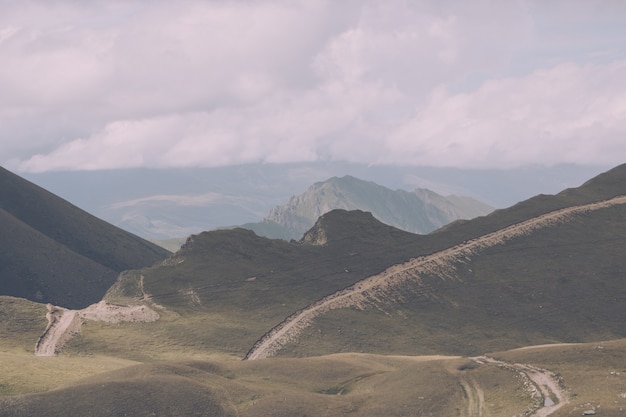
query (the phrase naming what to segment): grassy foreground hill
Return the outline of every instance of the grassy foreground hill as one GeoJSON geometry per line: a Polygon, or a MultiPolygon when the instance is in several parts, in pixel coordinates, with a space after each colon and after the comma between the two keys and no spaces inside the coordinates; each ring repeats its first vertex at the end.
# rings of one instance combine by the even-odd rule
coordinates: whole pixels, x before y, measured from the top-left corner
{"type": "Polygon", "coordinates": [[[99,300],[114,281],[121,271],[151,265],[167,256],[169,252],[155,245],[92,216],[58,197],[0,167],[0,222],[3,232],[0,236],[0,275],[2,279],[0,294],[17,296],[41,302],[48,302],[69,307],[81,307],[99,300]]]}
{"type": "MultiPolygon", "coordinates": [[[[89,415],[95,417],[117,415],[149,416],[154,415],[181,416],[411,416],[481,416],[488,417],[532,415],[535,410],[556,417],[579,415],[591,409],[603,416],[622,416],[626,406],[626,339],[607,342],[553,345],[492,353],[487,356],[498,361],[492,364],[481,358],[434,356],[397,356],[348,353],[306,358],[274,358],[257,361],[245,361],[207,353],[203,355],[172,346],[170,360],[130,361],[96,352],[65,353],[57,357],[34,357],[16,349],[0,350],[4,370],[0,375],[0,417],[89,415]],[[559,391],[542,392],[523,367],[550,379],[560,386],[559,391]],[[545,407],[558,396],[562,396],[554,408],[545,407]]],[[[126,328],[125,334],[132,337],[132,328],[126,328]]],[[[154,354],[153,346],[146,345],[145,349],[154,354]]]]}

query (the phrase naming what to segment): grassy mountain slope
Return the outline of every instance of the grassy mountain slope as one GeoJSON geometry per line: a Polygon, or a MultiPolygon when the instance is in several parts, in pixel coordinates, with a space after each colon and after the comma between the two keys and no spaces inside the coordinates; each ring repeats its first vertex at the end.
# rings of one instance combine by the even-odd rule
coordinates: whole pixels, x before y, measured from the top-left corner
{"type": "Polygon", "coordinates": [[[451,265],[454,269],[445,275],[427,274],[398,288],[402,298],[391,301],[384,298],[365,310],[343,309],[329,312],[315,321],[302,337],[287,348],[286,355],[307,355],[341,351],[392,352],[405,354],[438,353],[472,355],[491,350],[512,348],[531,344],[590,341],[626,337],[623,320],[626,310],[625,260],[622,249],[626,243],[626,207],[615,207],[586,215],[571,222],[536,231],[528,236],[516,238],[505,244],[486,249],[482,253],[451,265]]]}
{"type": "Polygon", "coordinates": [[[2,294],[19,296],[38,301],[74,307],[83,306],[100,299],[120,271],[150,265],[168,255],[168,251],[96,218],[37,186],[5,170],[0,167],[0,221],[5,232],[0,239],[0,266],[2,273],[3,284],[0,290],[2,294]]]}
{"type": "MultiPolygon", "coordinates": [[[[430,353],[435,352],[473,354],[495,349],[559,341],[588,341],[625,336],[622,318],[626,313],[626,305],[621,300],[626,299],[626,258],[622,255],[626,241],[626,207],[621,205],[580,215],[568,222],[543,229],[494,247],[452,266],[455,270],[450,276],[434,275],[420,277],[426,290],[409,285],[404,288],[403,301],[393,302],[383,299],[374,308],[363,311],[344,309],[330,312],[316,320],[299,342],[287,348],[286,355],[306,355],[340,351],[396,352],[401,353],[430,353]],[[377,329],[377,337],[372,337],[372,328],[377,329]]],[[[453,224],[430,236],[429,244],[441,249],[550,211],[626,194],[626,165],[622,165],[589,181],[578,188],[566,190],[555,196],[538,196],[515,206],[472,221],[453,224]]]]}
{"type": "Polygon", "coordinates": [[[326,236],[327,244],[293,243],[256,236],[252,231],[241,229],[211,231],[192,236],[179,252],[164,264],[124,274],[106,297],[114,301],[123,296],[139,296],[144,292],[150,295],[153,301],[183,315],[172,322],[173,326],[189,326],[188,337],[195,335],[207,347],[243,355],[259,335],[291,312],[326,294],[351,284],[361,278],[408,259],[419,249],[420,236],[399,230],[376,221],[369,213],[338,210],[322,216],[317,226],[334,230],[326,236]],[[198,324],[193,317],[212,317],[200,333],[190,328],[198,324]],[[143,289],[138,288],[142,276],[143,289]]]}
{"type": "Polygon", "coordinates": [[[414,233],[427,233],[452,221],[459,219],[468,219],[489,213],[494,209],[472,198],[455,196],[444,197],[426,189],[418,189],[412,192],[401,190],[392,190],[369,181],[365,181],[349,176],[333,177],[326,181],[314,184],[305,193],[292,197],[286,205],[275,207],[261,223],[244,225],[260,235],[288,239],[298,239],[310,228],[320,216],[334,209],[370,211],[380,222],[414,233]]]}
{"type": "MultiPolygon", "coordinates": [[[[420,354],[427,353],[466,354],[557,341],[584,341],[625,336],[622,320],[626,306],[618,300],[626,297],[622,271],[626,269],[626,258],[620,255],[626,238],[626,209],[623,205],[587,213],[565,223],[542,229],[491,248],[456,265],[453,277],[424,276],[418,289],[407,284],[398,300],[382,299],[364,311],[348,308],[332,311],[318,318],[297,342],[287,346],[281,354],[293,356],[314,355],[348,351],[382,353],[420,354]]],[[[324,215],[298,244],[262,238],[242,229],[208,232],[196,236],[167,264],[130,274],[108,296],[139,295],[138,283],[143,275],[144,292],[152,295],[154,301],[183,314],[189,329],[186,342],[239,355],[258,337],[289,315],[325,296],[410,258],[430,254],[484,234],[556,209],[626,194],[625,166],[621,166],[575,189],[567,190],[555,196],[539,196],[517,205],[471,221],[456,223],[429,235],[413,235],[382,224],[366,213],[337,210],[324,215]],[[192,330],[197,317],[212,317],[201,334],[192,330]]]]}
{"type": "Polygon", "coordinates": [[[0,296],[0,329],[1,351],[17,348],[22,350],[30,348],[33,352],[35,343],[47,325],[46,314],[47,311],[44,305],[19,298],[4,296],[0,296]]]}

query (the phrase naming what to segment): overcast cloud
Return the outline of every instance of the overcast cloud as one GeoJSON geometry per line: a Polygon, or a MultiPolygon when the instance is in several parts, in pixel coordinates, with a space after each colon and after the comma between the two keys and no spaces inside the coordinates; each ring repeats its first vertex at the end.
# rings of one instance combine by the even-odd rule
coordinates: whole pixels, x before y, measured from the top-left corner
{"type": "Polygon", "coordinates": [[[619,164],[626,156],[626,1],[514,1],[422,1],[226,0],[204,1],[0,1],[0,164],[21,171],[71,170],[135,167],[219,166],[244,163],[337,160],[365,163],[504,168],[530,164],[619,164]]]}

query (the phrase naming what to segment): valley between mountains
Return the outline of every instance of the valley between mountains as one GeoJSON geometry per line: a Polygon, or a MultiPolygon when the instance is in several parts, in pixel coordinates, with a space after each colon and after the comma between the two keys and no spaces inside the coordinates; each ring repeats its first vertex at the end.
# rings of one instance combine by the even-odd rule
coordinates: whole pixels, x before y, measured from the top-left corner
{"type": "MultiPolygon", "coordinates": [[[[0,416],[61,415],[340,416],[558,416],[583,415],[620,416],[626,415],[626,284],[626,165],[619,166],[579,186],[552,196],[542,195],[472,220],[454,222],[424,236],[409,233],[381,223],[367,212],[336,210],[323,214],[298,242],[263,238],[246,229],[218,230],[191,236],[180,250],[146,266],[123,270],[98,300],[76,306],[45,304],[12,296],[0,296],[0,416]]],[[[69,286],[49,293],[66,297],[69,286]]]]}

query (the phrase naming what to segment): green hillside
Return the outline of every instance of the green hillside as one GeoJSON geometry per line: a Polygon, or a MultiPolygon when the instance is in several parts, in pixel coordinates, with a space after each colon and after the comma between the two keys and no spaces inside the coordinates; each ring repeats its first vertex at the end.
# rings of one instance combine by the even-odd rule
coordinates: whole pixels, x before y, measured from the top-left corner
{"type": "MultiPolygon", "coordinates": [[[[626,298],[622,271],[626,269],[626,258],[621,255],[626,236],[626,207],[620,205],[579,216],[571,221],[545,228],[496,246],[455,265],[453,277],[424,276],[418,288],[409,283],[396,290],[398,297],[380,299],[364,310],[349,308],[331,311],[320,317],[293,343],[285,347],[280,355],[301,356],[353,351],[360,352],[412,354],[471,354],[532,344],[562,341],[585,341],[625,336],[622,320],[626,306],[617,300],[626,298]]],[[[324,215],[299,243],[262,238],[242,229],[208,232],[195,236],[166,264],[129,275],[108,294],[112,298],[139,294],[138,282],[143,275],[143,291],[151,295],[153,301],[179,312],[190,320],[186,338],[206,347],[241,355],[262,335],[291,314],[326,296],[397,264],[418,256],[431,254],[485,234],[556,209],[626,194],[626,181],[622,181],[626,166],[621,166],[575,189],[567,190],[555,196],[540,196],[484,217],[451,225],[430,235],[415,235],[381,224],[367,213],[336,210],[324,215]],[[200,333],[191,330],[198,316],[212,317],[200,333]]]]}
{"type": "Polygon", "coordinates": [[[317,319],[296,342],[287,346],[282,355],[314,355],[340,351],[410,354],[431,354],[435,353],[473,355],[488,351],[513,348],[534,344],[565,342],[582,342],[626,337],[623,319],[626,314],[626,259],[623,255],[626,244],[626,206],[604,209],[567,223],[554,226],[485,250],[478,255],[454,264],[454,270],[444,276],[437,274],[426,274],[395,289],[402,295],[391,302],[383,298],[364,310],[342,309],[329,312],[317,319]]]}
{"type": "MultiPolygon", "coordinates": [[[[424,274],[394,290],[398,296],[392,299],[378,297],[365,311],[348,308],[331,311],[318,318],[301,336],[298,341],[287,346],[280,354],[287,355],[314,355],[340,351],[412,354],[428,354],[437,353],[470,355],[497,349],[507,349],[532,344],[562,342],[578,342],[626,337],[622,319],[626,314],[626,274],[626,258],[622,255],[626,243],[626,205],[622,204],[575,216],[566,222],[537,230],[453,263],[445,274],[438,273],[424,274]]],[[[452,224],[429,236],[426,245],[437,251],[557,209],[603,200],[626,194],[626,165],[622,165],[589,181],[578,188],[566,190],[554,196],[538,196],[515,206],[471,221],[452,224]]]]}
{"type": "Polygon", "coordinates": [[[191,236],[186,244],[166,264],[124,274],[106,297],[115,302],[126,296],[140,297],[139,280],[143,277],[143,292],[149,294],[152,301],[183,315],[171,324],[176,328],[194,326],[204,317],[212,317],[199,332],[189,328],[185,338],[194,338],[208,348],[226,351],[242,356],[260,334],[292,312],[329,293],[338,290],[386,267],[408,259],[420,250],[420,241],[424,238],[384,225],[377,221],[368,213],[337,210],[324,215],[300,244],[260,237],[245,229],[211,231],[191,236]],[[325,245],[305,243],[319,228],[330,231],[325,245]]]}

